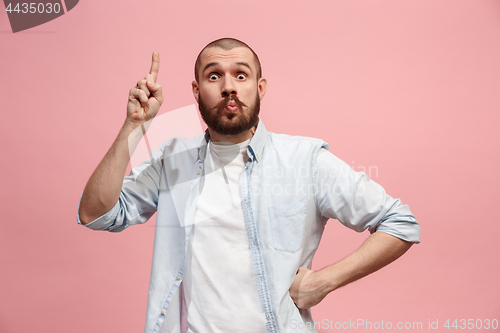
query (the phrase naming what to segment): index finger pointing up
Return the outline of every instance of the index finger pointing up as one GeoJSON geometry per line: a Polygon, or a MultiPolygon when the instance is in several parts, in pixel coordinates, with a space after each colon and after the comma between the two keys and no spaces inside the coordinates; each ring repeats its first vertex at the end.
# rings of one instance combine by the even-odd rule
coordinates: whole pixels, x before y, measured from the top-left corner
{"type": "Polygon", "coordinates": [[[148,75],[153,81],[155,83],[157,78],[159,67],[159,53],[156,51],[154,51],[152,57],[152,61],[151,68],[149,74],[151,75],[148,75]]]}

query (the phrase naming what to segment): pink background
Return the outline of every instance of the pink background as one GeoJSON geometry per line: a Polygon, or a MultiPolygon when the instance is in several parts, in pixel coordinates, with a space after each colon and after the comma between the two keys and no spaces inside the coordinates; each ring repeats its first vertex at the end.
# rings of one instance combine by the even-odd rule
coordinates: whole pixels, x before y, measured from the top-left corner
{"type": "MultiPolygon", "coordinates": [[[[75,223],[78,200],[86,181],[111,144],[123,122],[128,90],[149,71],[151,52],[158,49],[161,56],[159,82],[163,85],[166,98],[161,113],[195,103],[190,90],[195,56],[207,42],[229,35],[248,42],[260,56],[269,87],[260,112],[269,131],[319,137],[330,143],[331,151],[358,170],[371,168],[371,176],[393,196],[409,204],[422,228],[422,241],[399,260],[371,276],[332,293],[312,311],[315,320],[389,322],[422,322],[426,332],[429,321],[439,321],[440,331],[447,319],[500,319],[498,216],[499,182],[500,60],[500,0],[431,0],[225,1],[112,1],[82,0],[72,11],[55,20],[22,33],[12,34],[5,11],[0,12],[0,86],[2,159],[0,241],[0,332],[143,332],[155,221],[115,234],[91,231],[75,223]]],[[[330,220],[313,267],[317,269],[334,262],[355,249],[368,235],[355,233],[330,220]]]]}

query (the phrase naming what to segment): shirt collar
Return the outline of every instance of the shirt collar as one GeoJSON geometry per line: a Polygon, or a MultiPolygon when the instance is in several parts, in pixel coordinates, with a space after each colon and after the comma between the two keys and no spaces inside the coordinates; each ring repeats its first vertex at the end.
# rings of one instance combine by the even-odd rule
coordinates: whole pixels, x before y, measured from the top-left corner
{"type": "Polygon", "coordinates": [[[268,132],[262,121],[259,116],[259,121],[255,132],[253,136],[250,141],[248,149],[249,155],[248,153],[249,158],[252,153],[252,157],[259,161],[263,154],[264,147],[267,140],[268,132]]]}

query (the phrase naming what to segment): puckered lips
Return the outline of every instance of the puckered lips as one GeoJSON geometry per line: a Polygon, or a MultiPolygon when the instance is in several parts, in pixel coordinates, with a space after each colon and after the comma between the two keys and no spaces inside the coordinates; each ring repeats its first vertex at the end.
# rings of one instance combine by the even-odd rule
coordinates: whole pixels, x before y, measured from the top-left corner
{"type": "Polygon", "coordinates": [[[232,113],[236,113],[239,109],[239,107],[237,103],[233,100],[229,100],[224,108],[228,111],[232,113]]]}

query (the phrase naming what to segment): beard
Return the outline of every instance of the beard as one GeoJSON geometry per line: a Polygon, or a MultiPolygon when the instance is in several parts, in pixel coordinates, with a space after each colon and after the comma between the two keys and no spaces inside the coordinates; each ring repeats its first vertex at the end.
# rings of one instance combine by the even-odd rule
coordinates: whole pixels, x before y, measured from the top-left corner
{"type": "Polygon", "coordinates": [[[246,131],[255,126],[258,122],[258,117],[260,110],[260,100],[257,94],[254,104],[248,106],[239,100],[237,96],[233,95],[230,95],[226,97],[214,107],[210,108],[204,103],[200,91],[198,101],[200,113],[207,126],[220,135],[236,135],[246,131]],[[230,100],[232,100],[238,105],[238,113],[229,113],[224,110],[230,100]]]}

